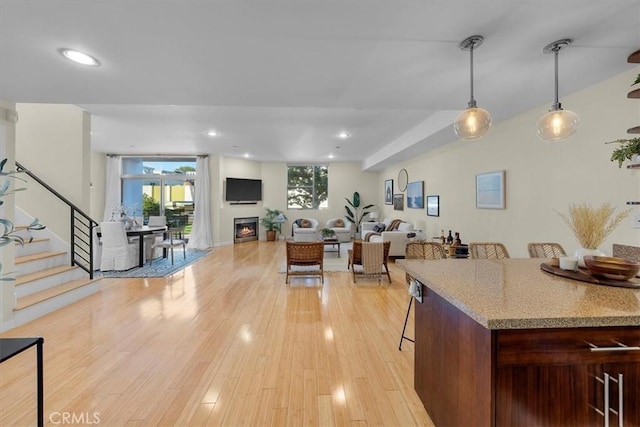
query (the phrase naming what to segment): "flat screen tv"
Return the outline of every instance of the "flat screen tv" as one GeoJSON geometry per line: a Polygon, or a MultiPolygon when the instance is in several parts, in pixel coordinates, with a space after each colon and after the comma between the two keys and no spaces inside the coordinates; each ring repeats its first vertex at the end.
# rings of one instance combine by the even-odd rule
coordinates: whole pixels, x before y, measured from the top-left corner
{"type": "Polygon", "coordinates": [[[252,179],[232,178],[226,177],[225,194],[225,200],[229,202],[256,202],[262,200],[262,181],[258,179],[252,179]]]}

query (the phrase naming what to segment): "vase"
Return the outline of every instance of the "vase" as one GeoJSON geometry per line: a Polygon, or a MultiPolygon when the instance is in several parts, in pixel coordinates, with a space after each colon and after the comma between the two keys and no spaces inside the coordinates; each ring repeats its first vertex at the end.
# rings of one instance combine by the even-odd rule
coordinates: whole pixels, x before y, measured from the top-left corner
{"type": "Polygon", "coordinates": [[[582,268],[586,268],[586,266],[584,262],[584,256],[587,255],[600,256],[604,256],[605,254],[601,251],[597,249],[579,248],[575,250],[574,256],[577,258],[578,262],[578,266],[582,268]]]}

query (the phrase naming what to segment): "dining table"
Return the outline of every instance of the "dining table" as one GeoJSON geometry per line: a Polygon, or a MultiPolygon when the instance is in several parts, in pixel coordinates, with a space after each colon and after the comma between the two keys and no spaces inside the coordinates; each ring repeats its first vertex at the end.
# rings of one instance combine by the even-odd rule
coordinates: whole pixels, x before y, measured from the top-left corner
{"type": "MultiPolygon", "coordinates": [[[[140,267],[144,266],[145,259],[144,258],[144,236],[149,235],[160,232],[167,232],[167,226],[151,226],[143,225],[145,226],[133,227],[126,230],[127,237],[139,237],[139,243],[138,266],[140,267]]],[[[102,237],[98,228],[97,233],[97,237],[102,237]]],[[[162,256],[166,256],[164,252],[162,256]]]]}

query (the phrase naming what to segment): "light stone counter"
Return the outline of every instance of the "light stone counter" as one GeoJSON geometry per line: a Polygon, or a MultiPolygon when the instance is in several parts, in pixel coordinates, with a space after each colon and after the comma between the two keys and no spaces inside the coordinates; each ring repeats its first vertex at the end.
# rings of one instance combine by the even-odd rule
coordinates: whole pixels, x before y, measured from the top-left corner
{"type": "Polygon", "coordinates": [[[436,261],[410,260],[397,260],[396,264],[403,268],[433,291],[488,329],[515,329],[626,326],[640,326],[640,290],[591,284],[552,275],[540,270],[540,264],[549,260],[539,259],[475,260],[463,259],[447,259],[436,261]]]}

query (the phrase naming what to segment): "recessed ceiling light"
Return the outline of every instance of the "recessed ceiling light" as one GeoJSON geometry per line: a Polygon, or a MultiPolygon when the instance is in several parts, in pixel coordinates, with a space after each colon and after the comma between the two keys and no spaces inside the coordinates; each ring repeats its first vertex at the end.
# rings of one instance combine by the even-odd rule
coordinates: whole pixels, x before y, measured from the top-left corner
{"type": "Polygon", "coordinates": [[[207,135],[211,137],[217,136],[218,135],[216,131],[215,130],[211,130],[207,132],[207,135]]]}
{"type": "Polygon", "coordinates": [[[243,156],[246,158],[249,158],[250,156],[250,154],[249,153],[245,153],[243,156]]]}
{"type": "Polygon", "coordinates": [[[99,66],[100,62],[95,58],[85,53],[75,50],[66,48],[62,48],[58,50],[61,55],[68,59],[72,61],[83,65],[92,66],[99,66]]]}
{"type": "Polygon", "coordinates": [[[333,154],[329,154],[328,157],[329,159],[333,159],[334,157],[334,155],[333,154]]]}
{"type": "Polygon", "coordinates": [[[350,136],[348,132],[343,131],[341,132],[336,136],[341,139],[345,139],[349,137],[350,136]]]}

